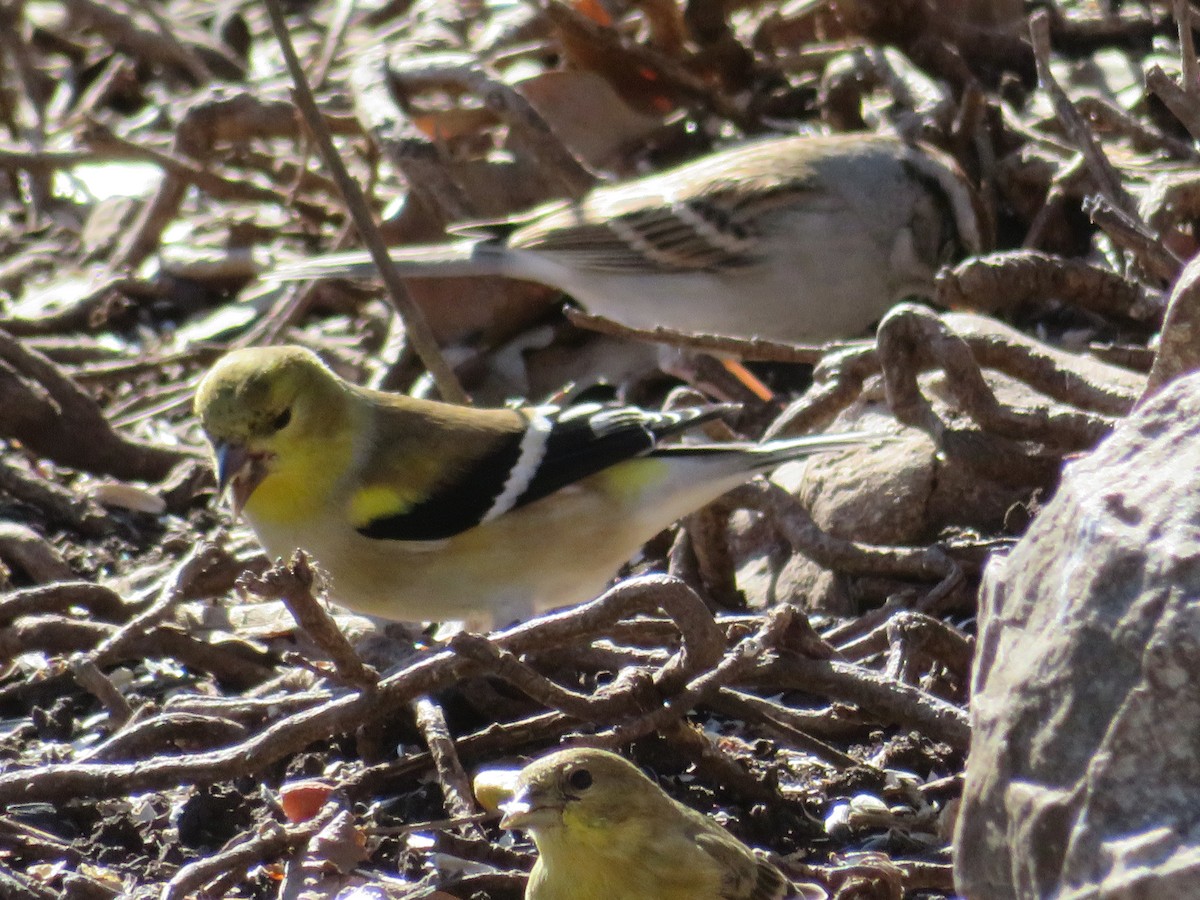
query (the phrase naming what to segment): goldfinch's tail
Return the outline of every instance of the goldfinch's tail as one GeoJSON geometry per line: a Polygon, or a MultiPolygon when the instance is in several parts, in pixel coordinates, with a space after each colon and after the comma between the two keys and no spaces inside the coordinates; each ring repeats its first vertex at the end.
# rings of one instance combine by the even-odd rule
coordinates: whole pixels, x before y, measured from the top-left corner
{"type": "Polygon", "coordinates": [[[656,449],[652,455],[665,457],[698,456],[716,457],[721,456],[741,460],[744,471],[760,471],[769,469],[786,462],[821,453],[830,452],[868,445],[885,443],[894,439],[889,435],[867,432],[845,432],[822,434],[775,440],[759,444],[732,444],[672,445],[656,449]]]}

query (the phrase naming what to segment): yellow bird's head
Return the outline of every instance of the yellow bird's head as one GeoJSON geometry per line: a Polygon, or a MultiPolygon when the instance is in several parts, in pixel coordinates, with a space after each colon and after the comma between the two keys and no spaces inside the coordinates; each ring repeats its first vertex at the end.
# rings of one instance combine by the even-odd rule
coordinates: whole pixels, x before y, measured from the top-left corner
{"type": "Polygon", "coordinates": [[[240,511],[263,480],[272,473],[284,469],[320,471],[320,460],[310,459],[314,451],[328,450],[346,428],[350,387],[307,349],[293,346],[238,349],[219,360],[199,384],[194,405],[195,412],[214,449],[219,488],[231,490],[235,511],[240,511]]]}
{"type": "Polygon", "coordinates": [[[568,832],[574,841],[585,843],[607,831],[640,819],[654,819],[663,806],[672,807],[674,802],[652,781],[634,765],[616,754],[599,749],[575,748],[552,753],[526,766],[518,775],[511,799],[500,807],[503,812],[502,827],[528,829],[540,846],[546,838],[553,839],[556,832],[568,832]]]}
{"type": "Polygon", "coordinates": [[[782,900],[789,881],[768,859],[745,845],[711,819],[675,800],[630,762],[608,751],[581,748],[558,751],[529,764],[511,781],[494,773],[483,779],[484,798],[493,800],[504,795],[502,826],[529,830],[539,852],[525,892],[528,900],[782,900]]]}

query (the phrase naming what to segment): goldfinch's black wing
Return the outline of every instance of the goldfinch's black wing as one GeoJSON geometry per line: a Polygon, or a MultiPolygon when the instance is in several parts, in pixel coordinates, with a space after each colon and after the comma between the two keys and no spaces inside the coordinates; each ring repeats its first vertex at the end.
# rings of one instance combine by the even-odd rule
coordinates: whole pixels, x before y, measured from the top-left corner
{"type": "Polygon", "coordinates": [[[460,465],[418,502],[406,505],[403,511],[375,516],[359,526],[357,531],[371,538],[408,541],[434,541],[447,539],[572,484],[620,462],[650,452],[660,439],[727,412],[731,406],[723,405],[666,412],[651,412],[632,407],[605,407],[593,403],[566,408],[540,407],[523,410],[526,426],[494,440],[482,455],[460,465]]]}

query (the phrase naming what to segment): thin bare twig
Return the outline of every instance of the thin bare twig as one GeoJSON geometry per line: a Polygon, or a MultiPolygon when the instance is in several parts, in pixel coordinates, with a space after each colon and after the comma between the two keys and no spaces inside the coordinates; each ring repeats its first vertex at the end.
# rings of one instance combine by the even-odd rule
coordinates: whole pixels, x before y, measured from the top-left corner
{"type": "Polygon", "coordinates": [[[291,41],[280,0],[262,0],[294,84],[296,103],[319,149],[324,162],[331,172],[362,239],[370,253],[399,315],[403,318],[412,345],[431,374],[443,398],[450,402],[470,403],[455,374],[443,357],[422,310],[412,299],[390,259],[387,247],[378,231],[362,190],[350,175],[343,163],[329,133],[291,41]]]}

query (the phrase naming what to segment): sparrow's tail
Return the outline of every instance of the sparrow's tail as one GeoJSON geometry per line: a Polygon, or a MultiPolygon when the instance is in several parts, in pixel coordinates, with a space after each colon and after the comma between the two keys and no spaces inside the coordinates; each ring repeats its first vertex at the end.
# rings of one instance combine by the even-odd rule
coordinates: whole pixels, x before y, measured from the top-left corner
{"type": "MultiPolygon", "coordinates": [[[[497,243],[490,240],[471,239],[437,244],[392,247],[389,255],[403,277],[445,277],[502,275],[503,256],[497,243]]],[[[376,268],[369,254],[363,249],[299,259],[278,265],[260,276],[263,280],[281,282],[336,278],[362,279],[378,277],[376,268]]]]}

